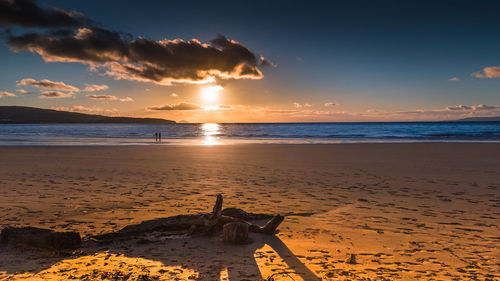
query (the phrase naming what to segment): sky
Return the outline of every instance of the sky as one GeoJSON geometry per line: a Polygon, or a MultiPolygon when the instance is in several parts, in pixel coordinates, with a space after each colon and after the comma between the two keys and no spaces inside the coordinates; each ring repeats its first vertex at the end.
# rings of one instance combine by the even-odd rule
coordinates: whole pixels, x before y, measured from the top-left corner
{"type": "Polygon", "coordinates": [[[19,105],[115,116],[155,117],[187,122],[325,122],[348,121],[415,121],[446,120],[479,116],[500,116],[500,22],[497,17],[500,5],[497,1],[189,1],[126,1],[0,0],[0,105],[19,105]]]}

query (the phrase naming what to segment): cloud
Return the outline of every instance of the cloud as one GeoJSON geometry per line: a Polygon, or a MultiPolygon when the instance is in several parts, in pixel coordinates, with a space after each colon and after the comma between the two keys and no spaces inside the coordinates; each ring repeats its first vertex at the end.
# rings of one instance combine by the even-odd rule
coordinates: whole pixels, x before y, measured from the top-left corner
{"type": "Polygon", "coordinates": [[[225,79],[262,79],[263,75],[259,68],[260,59],[242,44],[220,35],[208,43],[203,43],[195,39],[188,41],[180,39],[157,41],[141,37],[133,39],[132,35],[98,28],[80,28],[75,31],[61,31],[45,33],[30,33],[18,36],[10,34],[7,43],[14,52],[28,51],[39,54],[46,62],[77,62],[90,65],[91,69],[98,70],[103,69],[105,74],[118,79],[132,80],[167,85],[174,83],[185,83],[200,84],[214,82],[216,78],[225,79]]]}
{"type": "Polygon", "coordinates": [[[446,110],[453,111],[462,111],[471,110],[472,108],[473,107],[462,105],[459,105],[455,106],[449,106],[445,108],[446,110]]]}
{"type": "Polygon", "coordinates": [[[457,77],[453,77],[447,80],[451,82],[457,82],[461,80],[457,77]]]}
{"type": "Polygon", "coordinates": [[[118,111],[116,108],[106,109],[101,108],[97,107],[87,107],[79,105],[75,105],[77,106],[65,107],[51,107],[51,109],[56,110],[63,111],[78,112],[82,113],[103,114],[114,115],[118,113],[118,111]]]}
{"type": "Polygon", "coordinates": [[[332,107],[340,105],[339,104],[332,102],[327,102],[323,105],[326,107],[332,107]]]}
{"type": "Polygon", "coordinates": [[[107,85],[87,84],[83,90],[84,92],[88,92],[103,91],[109,89],[109,86],[107,85]]]}
{"type": "Polygon", "coordinates": [[[178,94],[174,93],[173,93],[169,96],[174,97],[178,97],[178,94]]]}
{"type": "Polygon", "coordinates": [[[261,63],[260,64],[261,66],[266,67],[276,67],[276,64],[271,61],[263,56],[260,56],[261,63]]]}
{"type": "Polygon", "coordinates": [[[500,106],[493,105],[489,105],[479,104],[480,105],[476,105],[468,106],[464,105],[450,106],[446,107],[446,110],[453,111],[484,111],[495,110],[500,109],[500,106]]]}
{"type": "Polygon", "coordinates": [[[43,9],[31,0],[0,0],[0,26],[11,26],[34,27],[48,28],[49,27],[73,27],[91,24],[92,22],[81,14],[77,12],[71,12],[60,9],[54,8],[43,9]]]}
{"type": "Polygon", "coordinates": [[[486,67],[481,71],[472,73],[472,77],[473,76],[477,78],[500,78],[500,66],[493,66],[491,67],[486,67]]]}
{"type": "Polygon", "coordinates": [[[152,111],[187,111],[202,110],[206,111],[221,110],[230,110],[235,108],[232,105],[220,104],[208,106],[201,106],[197,104],[184,102],[183,102],[176,104],[164,105],[148,107],[147,110],[152,111]]]}
{"type": "Polygon", "coordinates": [[[233,109],[233,106],[229,105],[222,104],[218,104],[217,107],[221,109],[233,109]]]}
{"type": "Polygon", "coordinates": [[[68,98],[73,96],[73,93],[71,92],[67,93],[56,91],[47,91],[40,93],[39,97],[42,98],[68,98]]]}
{"type": "Polygon", "coordinates": [[[91,99],[98,100],[118,100],[118,97],[110,95],[87,95],[85,96],[91,99]]]}
{"type": "Polygon", "coordinates": [[[18,86],[22,86],[29,85],[33,87],[41,88],[47,90],[69,91],[72,92],[79,92],[79,89],[73,86],[66,84],[62,81],[58,82],[50,81],[52,80],[45,79],[38,81],[34,79],[30,78],[25,78],[27,79],[22,79],[18,84],[18,86]]]}
{"type": "Polygon", "coordinates": [[[210,106],[202,106],[203,110],[227,110],[234,109],[234,107],[230,105],[220,104],[216,104],[218,105],[210,106]]]}
{"type": "Polygon", "coordinates": [[[500,109],[500,106],[492,105],[493,106],[488,105],[480,104],[478,105],[472,106],[472,109],[476,111],[487,110],[495,110],[500,109]]]}
{"type": "Polygon", "coordinates": [[[129,97],[124,97],[126,98],[120,98],[119,101],[124,102],[132,102],[134,101],[133,98],[129,97]]]}
{"type": "Polygon", "coordinates": [[[33,92],[30,92],[24,89],[16,89],[16,92],[24,95],[33,94],[33,92]]]}
{"type": "Polygon", "coordinates": [[[0,99],[4,97],[15,97],[16,95],[10,92],[5,91],[1,91],[0,94],[0,99]]]}
{"type": "Polygon", "coordinates": [[[295,108],[309,107],[313,106],[311,104],[307,103],[302,104],[297,102],[293,102],[293,104],[295,108]]]}
{"type": "Polygon", "coordinates": [[[164,118],[168,115],[169,119],[182,120],[188,120],[191,122],[345,122],[372,122],[377,121],[382,122],[401,121],[433,121],[456,120],[469,117],[477,117],[500,116],[500,105],[466,105],[471,109],[467,110],[446,110],[447,107],[402,111],[386,111],[382,109],[373,110],[367,110],[360,112],[354,112],[339,110],[335,107],[319,107],[316,111],[315,107],[305,108],[278,107],[248,106],[232,105],[227,106],[221,105],[215,106],[202,106],[200,110],[158,111],[149,113],[150,115],[164,118]],[[224,107],[233,107],[225,110],[224,107]]]}
{"type": "Polygon", "coordinates": [[[94,94],[90,95],[86,95],[86,97],[90,98],[90,99],[106,101],[117,101],[126,102],[130,102],[134,101],[131,97],[121,98],[111,95],[97,95],[94,94]]]}
{"type": "Polygon", "coordinates": [[[182,110],[198,110],[203,109],[201,106],[193,103],[181,102],[182,103],[174,104],[167,105],[153,106],[146,108],[151,111],[152,110],[158,111],[163,110],[167,111],[182,110]]]}
{"type": "Polygon", "coordinates": [[[488,105],[480,104],[478,105],[470,105],[472,106],[464,105],[448,106],[443,109],[424,110],[420,110],[401,112],[381,112],[376,115],[380,116],[385,115],[385,118],[389,119],[394,118],[402,119],[403,117],[407,120],[452,120],[470,117],[499,116],[500,114],[500,105],[488,105]]]}
{"type": "Polygon", "coordinates": [[[455,120],[463,118],[472,117],[500,116],[500,105],[483,105],[473,105],[469,106],[465,105],[450,106],[440,109],[427,109],[407,111],[395,111],[397,112],[372,110],[362,113],[328,110],[315,110],[300,108],[289,110],[263,108],[254,110],[250,115],[260,116],[268,122],[276,122],[280,121],[297,122],[346,121],[427,121],[450,120],[455,120]]]}

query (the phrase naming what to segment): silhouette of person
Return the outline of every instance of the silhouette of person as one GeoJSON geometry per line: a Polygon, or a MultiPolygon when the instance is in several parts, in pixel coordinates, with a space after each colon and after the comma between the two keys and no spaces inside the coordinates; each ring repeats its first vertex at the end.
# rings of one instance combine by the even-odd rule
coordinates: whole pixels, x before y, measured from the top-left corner
{"type": "Polygon", "coordinates": [[[158,135],[158,139],[161,144],[161,132],[159,132],[158,135]]]}
{"type": "Polygon", "coordinates": [[[158,142],[158,132],[155,132],[155,141],[158,142]]]}

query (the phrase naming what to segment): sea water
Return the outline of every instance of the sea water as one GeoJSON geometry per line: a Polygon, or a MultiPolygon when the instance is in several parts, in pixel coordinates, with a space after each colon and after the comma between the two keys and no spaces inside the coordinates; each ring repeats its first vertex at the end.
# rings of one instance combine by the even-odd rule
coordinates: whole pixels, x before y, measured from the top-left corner
{"type": "Polygon", "coordinates": [[[175,124],[158,125],[154,124],[0,124],[0,145],[148,145],[157,144],[155,137],[155,132],[161,132],[163,144],[209,145],[243,143],[356,143],[372,142],[376,143],[393,142],[500,142],[500,122],[371,122],[369,123],[235,123],[175,124]]]}

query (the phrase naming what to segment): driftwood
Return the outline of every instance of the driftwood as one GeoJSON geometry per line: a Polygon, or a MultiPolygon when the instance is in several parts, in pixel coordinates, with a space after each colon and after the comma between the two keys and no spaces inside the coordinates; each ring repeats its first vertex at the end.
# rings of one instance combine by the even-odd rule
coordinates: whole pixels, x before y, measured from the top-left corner
{"type": "Polygon", "coordinates": [[[82,240],[78,232],[56,232],[52,230],[32,227],[23,227],[19,228],[15,227],[7,227],[1,230],[0,241],[3,244],[24,244],[38,248],[56,250],[56,251],[73,250],[78,249],[81,245],[82,240]]]}
{"type": "Polygon", "coordinates": [[[208,235],[212,234],[216,231],[221,231],[223,226],[228,223],[238,222],[247,224],[249,232],[269,234],[273,234],[279,225],[285,218],[279,215],[275,216],[264,214],[258,214],[248,213],[240,209],[234,208],[229,208],[222,211],[223,197],[219,194],[213,209],[211,213],[184,215],[180,215],[144,221],[138,224],[127,226],[116,232],[97,235],[93,236],[92,239],[102,241],[128,237],[157,231],[160,232],[184,232],[188,234],[195,234],[208,235]],[[253,220],[270,219],[263,227],[249,222],[253,220]]]}
{"type": "Polygon", "coordinates": [[[232,223],[228,223],[223,226],[223,232],[222,237],[224,242],[226,242],[236,244],[240,244],[245,243],[248,239],[248,233],[249,229],[248,224],[241,222],[230,222],[232,223]]]}
{"type": "Polygon", "coordinates": [[[269,219],[273,217],[273,215],[267,214],[258,214],[245,212],[244,210],[237,208],[227,208],[223,210],[221,214],[224,216],[227,216],[247,221],[260,220],[269,219]]]}
{"type": "MultiPolygon", "coordinates": [[[[172,216],[172,217],[161,218],[145,221],[138,224],[127,226],[116,232],[97,235],[90,237],[91,240],[98,241],[110,241],[114,239],[120,239],[152,232],[171,232],[192,234],[211,235],[216,232],[223,231],[223,227],[227,226],[224,230],[223,236],[225,241],[233,243],[243,243],[248,237],[248,232],[268,234],[273,234],[285,217],[279,215],[275,216],[264,214],[257,214],[249,213],[237,208],[230,208],[222,210],[223,198],[219,193],[215,204],[211,213],[172,216]],[[270,220],[263,226],[256,225],[249,221],[268,219],[270,220]]],[[[65,250],[74,250],[80,248],[82,241],[79,232],[56,232],[52,230],[32,227],[24,227],[20,228],[10,227],[5,227],[0,234],[0,242],[3,244],[23,244],[46,249],[51,249],[60,251],[65,250]]]]}

